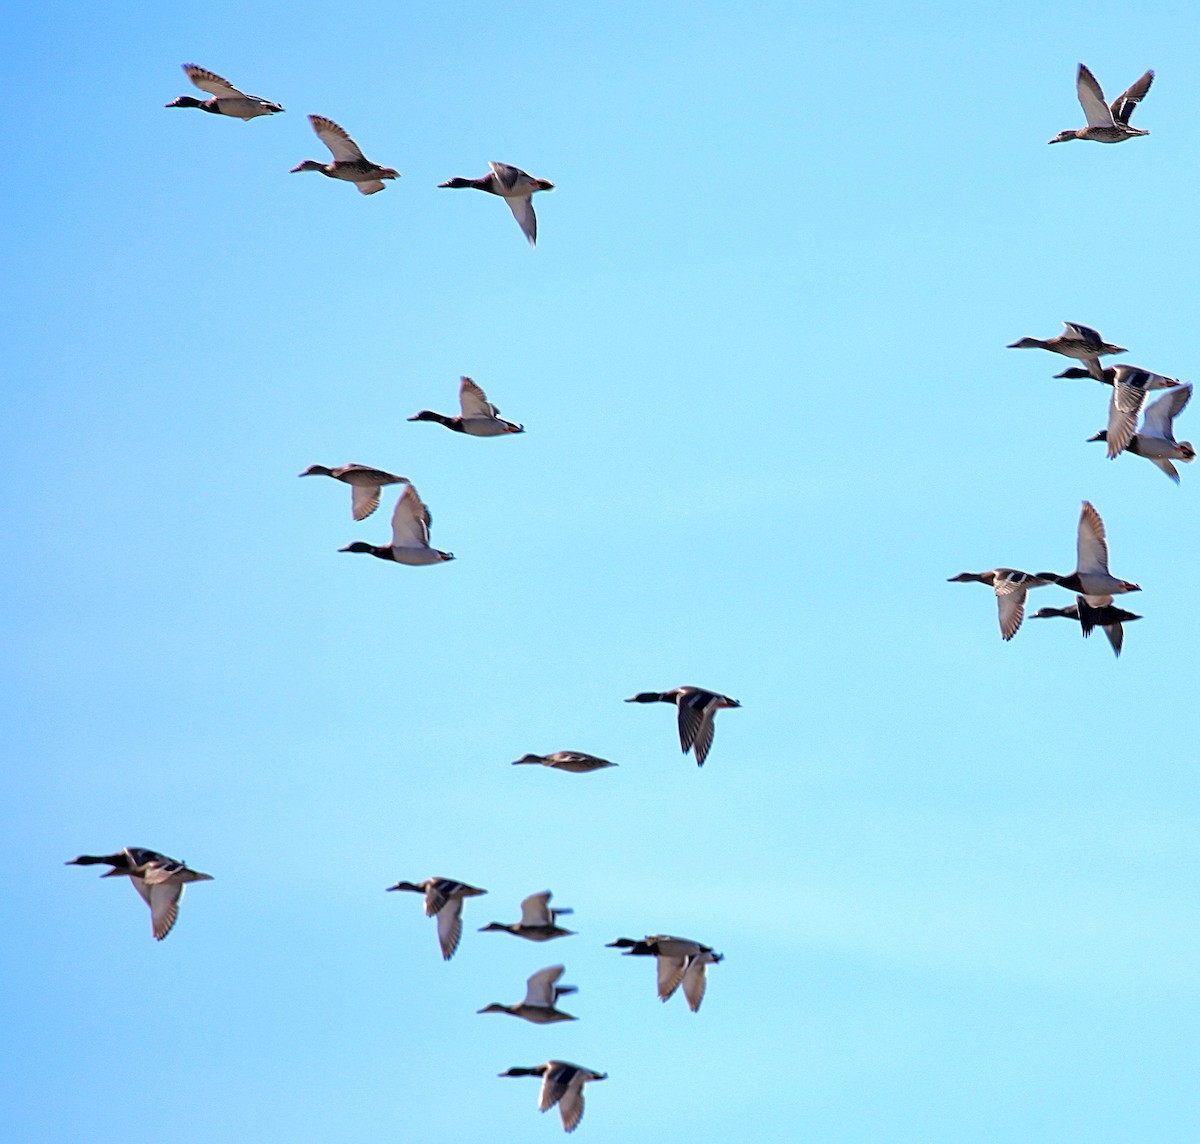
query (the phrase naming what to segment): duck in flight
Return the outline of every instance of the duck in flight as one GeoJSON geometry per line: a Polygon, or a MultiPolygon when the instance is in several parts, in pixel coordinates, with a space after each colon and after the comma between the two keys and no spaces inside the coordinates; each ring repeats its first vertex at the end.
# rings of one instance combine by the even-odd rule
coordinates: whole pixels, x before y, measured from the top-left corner
{"type": "Polygon", "coordinates": [[[560,751],[544,756],[526,754],[511,765],[540,765],[573,773],[588,773],[601,769],[619,765],[607,760],[581,752],[569,751],[560,751]]]}
{"type": "MultiPolygon", "coordinates": [[[[1152,403],[1145,410],[1141,429],[1128,438],[1124,450],[1149,460],[1178,485],[1179,474],[1172,461],[1190,463],[1195,460],[1196,451],[1190,442],[1176,442],[1172,423],[1188,404],[1192,391],[1192,385],[1181,385],[1152,403]]],[[[1102,430],[1088,441],[1108,441],[1108,430],[1102,430]]]]}
{"type": "Polygon", "coordinates": [[[1065,576],[1049,572],[1036,573],[1038,578],[1059,585],[1087,598],[1087,602],[1095,608],[1111,602],[1112,595],[1142,590],[1139,585],[1112,576],[1108,569],[1109,557],[1105,530],[1102,519],[1090,502],[1084,501],[1082,505],[1077,537],[1077,570],[1065,576]]]}
{"type": "Polygon", "coordinates": [[[453,560],[455,555],[431,547],[429,543],[431,516],[427,506],[422,503],[412,483],[406,486],[395,507],[392,518],[392,539],[390,545],[375,546],[365,542],[354,542],[338,551],[372,555],[378,558],[412,566],[422,566],[453,560]]]}
{"type": "Polygon", "coordinates": [[[1064,322],[1064,332],[1050,339],[1040,339],[1032,337],[1023,337],[1006,348],[1039,348],[1083,361],[1089,374],[1097,380],[1104,380],[1098,359],[1103,356],[1124,352],[1126,348],[1105,341],[1095,329],[1076,323],[1064,322]]]}
{"type": "Polygon", "coordinates": [[[682,751],[686,754],[691,749],[698,766],[703,766],[713,741],[715,713],[721,709],[741,707],[740,701],[697,687],[684,686],[661,693],[644,692],[624,700],[633,703],[647,703],[664,702],[676,705],[678,712],[678,727],[682,751]]]}
{"type": "Polygon", "coordinates": [[[284,108],[279,104],[242,92],[226,80],[212,72],[193,64],[183,64],[182,68],[187,76],[196,87],[209,94],[211,98],[202,101],[187,95],[179,97],[164,106],[195,108],[211,113],[234,117],[247,121],[253,118],[283,112],[284,108]]]}
{"type": "Polygon", "coordinates": [[[1097,626],[1101,627],[1113,650],[1115,656],[1120,657],[1123,641],[1123,624],[1137,620],[1143,617],[1113,606],[1111,597],[1099,597],[1105,602],[1094,607],[1086,597],[1078,596],[1075,604],[1062,608],[1042,608],[1032,615],[1034,619],[1058,617],[1071,619],[1081,624],[1083,637],[1087,638],[1097,626]]]}
{"type": "Polygon", "coordinates": [[[489,162],[490,174],[474,179],[455,177],[439,185],[440,188],[463,189],[475,189],[503,197],[532,247],[536,244],[537,232],[537,221],[532,202],[532,195],[536,192],[554,190],[554,184],[547,180],[532,177],[522,170],[503,163],[489,162]]]}
{"type": "Polygon", "coordinates": [[[350,485],[352,490],[352,516],[355,521],[360,521],[370,516],[379,505],[382,486],[398,483],[408,483],[408,478],[356,463],[352,463],[332,469],[319,465],[313,465],[298,476],[325,475],[350,485]]]}
{"type": "Polygon", "coordinates": [[[523,426],[500,418],[498,408],[487,400],[485,393],[471,378],[464,376],[460,378],[460,415],[452,417],[424,409],[406,420],[413,421],[435,421],[454,431],[477,437],[491,437],[524,432],[523,426]]]}
{"type": "Polygon", "coordinates": [[[425,916],[436,917],[439,943],[444,960],[450,960],[458,947],[462,930],[461,916],[463,901],[466,897],[483,895],[488,891],[450,879],[433,877],[415,884],[403,880],[387,888],[389,892],[396,891],[416,892],[424,896],[425,916]]]}
{"type": "Polygon", "coordinates": [[[1129,120],[1138,103],[1147,95],[1154,78],[1154,72],[1150,69],[1110,104],[1106,103],[1102,89],[1092,73],[1084,64],[1079,63],[1077,75],[1077,95],[1087,121],[1085,128],[1064,130],[1048,142],[1052,144],[1075,140],[1084,140],[1105,143],[1116,143],[1138,136],[1149,135],[1148,131],[1130,126],[1129,120]]]}
{"type": "Polygon", "coordinates": [[[571,908],[550,908],[549,903],[552,896],[551,890],[527,896],[521,903],[521,919],[519,923],[506,924],[493,922],[481,928],[479,932],[505,932],[534,941],[541,942],[564,936],[571,936],[575,933],[557,925],[557,916],[573,913],[571,908]]]}
{"type": "Polygon", "coordinates": [[[536,1024],[547,1024],[578,1019],[573,1016],[556,1008],[559,997],[577,992],[577,987],[556,985],[565,970],[561,964],[539,970],[528,978],[525,998],[522,1002],[512,1005],[493,1003],[476,1012],[481,1013],[506,1013],[536,1024]]]}
{"type": "Polygon", "coordinates": [[[540,1065],[532,1067],[514,1067],[499,1075],[503,1077],[537,1076],[543,1078],[539,1099],[539,1111],[544,1112],[558,1104],[564,1131],[570,1133],[578,1126],[584,1111],[583,1087],[585,1083],[607,1079],[607,1074],[560,1060],[550,1060],[540,1065]]]}
{"type": "Polygon", "coordinates": [[[383,167],[367,159],[357,144],[342,127],[327,118],[316,115],[308,115],[309,121],[318,137],[332,153],[334,162],[325,164],[308,159],[291,169],[291,173],[315,171],[332,178],[354,183],[362,195],[370,195],[386,189],[383,181],[399,178],[399,172],[393,168],[383,167]]]}
{"type": "Polygon", "coordinates": [[[723,961],[723,955],[714,952],[713,948],[695,941],[667,935],[649,935],[640,940],[622,938],[608,944],[607,948],[622,948],[627,956],[654,956],[656,960],[658,997],[665,1003],[682,984],[685,998],[692,1012],[698,1012],[706,990],[706,966],[723,961]]]}
{"type": "Polygon", "coordinates": [[[987,584],[993,588],[997,601],[1002,639],[1006,641],[1011,640],[1021,626],[1028,590],[1048,584],[1050,580],[1022,571],[1009,568],[998,568],[980,573],[963,572],[949,579],[948,582],[977,582],[987,584]]]}
{"type": "Polygon", "coordinates": [[[147,848],[127,847],[121,851],[107,856],[81,855],[65,864],[82,865],[106,864],[111,867],[102,877],[126,876],[150,909],[153,935],[160,942],[169,934],[177,919],[178,909],[186,884],[199,881],[212,880],[211,875],[192,870],[183,863],[147,848]]]}

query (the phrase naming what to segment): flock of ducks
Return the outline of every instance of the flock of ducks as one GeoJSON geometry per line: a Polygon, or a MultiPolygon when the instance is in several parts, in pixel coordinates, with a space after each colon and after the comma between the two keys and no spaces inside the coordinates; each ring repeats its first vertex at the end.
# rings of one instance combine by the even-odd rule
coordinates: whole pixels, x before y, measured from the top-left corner
{"type": "MultiPolygon", "coordinates": [[[[330,151],[333,160],[325,164],[309,158],[291,169],[291,173],[318,172],[330,178],[352,183],[365,196],[385,190],[385,181],[401,178],[399,171],[368,160],[355,140],[339,125],[326,117],[310,114],[308,119],[317,137],[330,151]]],[[[536,245],[537,221],[532,202],[532,194],[555,189],[553,182],[531,176],[518,167],[491,161],[489,174],[475,179],[456,177],[440,184],[440,188],[480,190],[503,198],[530,244],[536,245]]],[[[279,104],[242,91],[217,74],[193,64],[183,64],[183,70],[194,85],[211,97],[203,101],[184,94],[164,106],[192,108],[245,121],[283,112],[284,108],[279,104]]]]}
{"type": "MultiPolygon", "coordinates": [[[[1076,359],[1083,364],[1055,376],[1092,379],[1111,388],[1107,427],[1088,440],[1106,442],[1109,459],[1126,452],[1146,458],[1178,484],[1174,463],[1195,460],[1193,445],[1174,439],[1173,422],[1189,403],[1192,386],[1127,363],[1102,368],[1100,358],[1126,352],[1087,326],[1066,322],[1063,333],[1051,339],[1022,338],[1009,348],[1038,348],[1076,359]],[[1145,408],[1140,430],[1136,422],[1150,392],[1161,389],[1170,391],[1145,408]]],[[[1004,567],[951,577],[952,582],[980,582],[994,589],[1002,639],[1011,640],[1021,626],[1029,590],[1055,584],[1077,594],[1072,606],[1040,609],[1033,618],[1065,617],[1079,624],[1085,637],[1099,626],[1119,656],[1124,624],[1142,618],[1113,604],[1114,596],[1141,590],[1139,586],[1109,573],[1107,538],[1099,512],[1085,500],[1078,522],[1076,569],[1070,573],[1030,572],[1004,567]]],[[[408,477],[354,462],[334,468],[313,464],[299,476],[326,476],[350,486],[352,520],[364,521],[378,509],[384,487],[404,485],[393,510],[391,542],[378,546],[359,540],[340,549],[410,566],[441,564],[455,558],[430,544],[431,514],[408,477]]],[[[67,864],[109,866],[103,877],[126,877],[150,909],[153,938],[161,942],[174,928],[185,885],[212,878],[152,849],[129,847],[107,856],[80,855],[67,864]]],[[[724,959],[713,947],[691,939],[659,934],[636,939],[620,938],[608,944],[630,956],[655,958],[657,995],[665,1003],[680,989],[691,1012],[698,1012],[706,992],[706,969],[724,959]]],[[[1079,140],[1114,143],[1149,133],[1130,125],[1130,115],[1149,90],[1155,74],[1149,70],[1109,105],[1090,70],[1080,63],[1076,88],[1087,122],[1084,128],[1062,131],[1051,143],[1079,140]]],[[[681,748],[703,767],[712,745],[716,712],[741,706],[736,699],[700,687],[687,686],[661,692],[639,692],[625,702],[674,704],[681,748]]],[[[309,115],[310,125],[332,156],[332,161],[303,160],[292,172],[314,172],[354,184],[362,195],[376,194],[401,173],[370,161],[344,128],[324,116],[309,115]]],[[[508,1068],[501,1077],[541,1077],[540,1111],[558,1107],[565,1132],[574,1131],[583,1116],[585,1084],[605,1079],[608,1074],[553,1058],[537,1066],[508,1068]]],[[[421,894],[426,917],[435,919],[441,957],[448,962],[461,944],[463,901],[488,891],[450,878],[432,877],[420,882],[398,881],[386,890],[421,894]]],[[[508,164],[492,162],[488,174],[474,179],[456,177],[438,185],[443,188],[479,190],[503,198],[530,244],[536,244],[537,224],[531,196],[555,186],[508,164]]],[[[193,108],[246,121],[283,112],[282,105],[242,91],[208,69],[185,63],[183,72],[208,99],[182,95],[165,106],[193,108]]],[[[407,420],[435,422],[469,437],[497,437],[524,433],[523,425],[505,420],[472,378],[461,377],[458,415],[421,410],[407,420]]],[[[566,967],[555,963],[529,975],[523,1000],[513,1004],[491,1002],[477,1013],[502,1013],[542,1026],[577,1020],[557,1005],[577,987],[559,984],[566,967]]],[[[573,910],[551,906],[551,891],[529,894],[521,903],[519,922],[489,922],[480,932],[499,932],[540,943],[576,935],[558,922],[573,910]]],[[[580,775],[618,765],[584,752],[560,751],[546,755],[526,754],[512,765],[539,765],[580,775]]]]}
{"type": "MultiPolygon", "coordinates": [[[[1098,331],[1082,324],[1066,322],[1062,333],[1052,338],[1022,337],[1007,348],[1047,350],[1083,363],[1054,375],[1058,378],[1091,379],[1110,387],[1107,426],[1087,440],[1106,443],[1109,460],[1127,452],[1148,459],[1178,485],[1180,478],[1174,462],[1191,463],[1197,454],[1191,442],[1175,440],[1173,423],[1189,402],[1193,387],[1168,376],[1125,363],[1102,367],[1101,358],[1126,352],[1125,347],[1105,341],[1098,331]],[[1146,406],[1147,394],[1160,389],[1170,391],[1146,406]]],[[[1074,604],[1037,610],[1033,618],[1067,618],[1079,624],[1084,638],[1101,627],[1117,657],[1122,652],[1124,624],[1143,618],[1114,605],[1115,595],[1142,590],[1138,585],[1109,574],[1107,541],[1102,518],[1090,502],[1084,501],[1078,526],[1076,571],[1066,575],[1044,572],[1034,573],[1003,567],[977,573],[965,572],[950,578],[950,582],[979,582],[991,586],[996,596],[1002,640],[1010,641],[1022,625],[1027,592],[1052,583],[1076,593],[1074,604]]],[[[1130,116],[1149,91],[1155,74],[1148,70],[1110,104],[1092,72],[1080,62],[1077,74],[1077,94],[1086,118],[1086,127],[1061,131],[1050,143],[1080,140],[1117,144],[1148,132],[1130,125],[1130,116]]]]}
{"type": "MultiPolygon", "coordinates": [[[[370,518],[379,507],[385,487],[402,486],[392,513],[390,541],[381,545],[356,540],[340,550],[414,567],[453,561],[454,555],[431,546],[432,516],[409,477],[370,465],[352,463],[334,467],[314,464],[298,475],[328,477],[350,487],[352,518],[356,523],[370,518]]],[[[149,848],[130,847],[108,856],[81,855],[67,864],[109,866],[103,877],[126,876],[150,909],[152,936],[162,942],[175,925],[185,885],[212,878],[149,848]]],[[[629,955],[655,958],[657,969],[657,994],[664,1003],[680,988],[692,1013],[699,1010],[705,993],[707,968],[723,959],[709,944],[657,933],[637,940],[621,938],[609,944],[629,955]]],[[[357,143],[341,126],[324,116],[309,115],[310,125],[333,156],[330,162],[305,159],[292,172],[314,172],[355,185],[362,195],[376,194],[401,173],[368,160],[357,143]]],[[[681,748],[702,767],[712,747],[715,713],[741,703],[714,691],[688,686],[661,692],[639,692],[626,702],[675,705],[681,748]]],[[[420,894],[426,916],[435,920],[439,950],[445,962],[452,959],[462,939],[464,901],[488,891],[455,879],[432,877],[419,882],[398,881],[386,891],[420,894]]],[[[542,1080],[538,1109],[558,1107],[566,1133],[578,1127],[584,1111],[583,1085],[607,1078],[605,1073],[555,1058],[533,1067],[510,1067],[502,1077],[537,1076],[542,1080]]],[[[536,244],[537,223],[532,194],[553,189],[553,184],[507,164],[492,162],[489,173],[478,178],[455,177],[439,185],[447,189],[475,189],[503,198],[530,244],[536,244]]],[[[245,121],[284,112],[282,105],[245,92],[209,70],[187,63],[183,72],[208,98],[181,96],[165,106],[192,108],[245,121]]],[[[525,427],[503,418],[478,383],[465,376],[460,379],[458,415],[422,409],[407,420],[436,423],[456,433],[481,438],[519,435],[525,427]]],[[[560,982],[566,967],[559,963],[536,970],[527,979],[524,999],[511,1005],[494,1001],[476,1012],[506,1014],[537,1025],[553,1025],[578,1019],[559,1008],[560,999],[578,990],[560,982]]],[[[479,932],[505,933],[537,944],[577,935],[558,921],[573,910],[551,906],[551,891],[529,894],[521,903],[518,922],[491,922],[479,932]]],[[[575,750],[543,755],[526,754],[512,765],[536,765],[582,775],[617,766],[614,762],[575,750]]]]}

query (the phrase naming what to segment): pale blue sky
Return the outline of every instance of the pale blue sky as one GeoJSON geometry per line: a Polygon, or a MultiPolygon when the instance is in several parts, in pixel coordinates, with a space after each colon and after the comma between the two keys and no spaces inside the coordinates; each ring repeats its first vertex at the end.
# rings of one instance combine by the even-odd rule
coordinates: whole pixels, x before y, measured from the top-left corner
{"type": "MultiPolygon", "coordinates": [[[[9,694],[4,976],[6,1120],[22,1144],[554,1141],[562,1127],[536,1110],[537,1084],[495,1074],[559,1056],[611,1074],[588,1089],[581,1141],[1182,1142],[1199,1138],[1194,617],[1198,470],[1174,487],[1148,463],[1084,443],[1105,422],[1105,392],[1050,377],[1068,362],[1004,344],[1084,321],[1130,349],[1124,360],[1197,381],[1199,27],[1190,4],[925,5],[359,4],[349,16],[318,5],[214,1],[196,9],[52,5],[10,14],[7,327],[9,694]],[[1114,573],[1142,583],[1122,660],[1063,621],[1033,622],[1003,645],[990,592],[946,577],[1000,565],[1070,571],[1082,498],[1107,522],[1114,573]],[[391,506],[355,525],[344,487],[294,474],[354,460],[412,476],[455,563],[415,570],[336,553],[353,539],[384,542],[391,506]],[[159,848],[216,877],[189,891],[176,930],[159,945],[131,888],[61,862],[129,844],[159,848]],[[647,931],[693,935],[724,952],[700,1014],[655,1000],[652,967],[603,946],[647,931]],[[1134,120],[1152,135],[1117,147],[1045,142],[1082,121],[1073,74],[1083,59],[1113,96],[1150,66],[1158,79],[1134,120]],[[703,771],[679,753],[670,709],[622,705],[624,696],[691,682],[734,695],[703,771]],[[307,113],[328,115],[403,177],[375,196],[288,168],[322,153],[307,113]],[[494,158],[552,180],[533,251],[500,201],[436,186],[494,158]],[[480,885],[457,958],[444,965],[417,899],[383,887],[438,874],[480,885]],[[193,61],[288,108],[249,124],[161,106],[189,89],[182,62],[193,61]],[[526,435],[478,441],[404,419],[421,407],[453,411],[459,374],[471,374],[526,435]],[[520,999],[527,974],[562,959],[579,1022],[542,1028],[475,1010],[520,999]],[[542,946],[474,930],[550,887],[580,935],[542,946]],[[523,754],[569,748],[611,757],[620,768],[581,777],[507,765],[523,754]]],[[[1030,606],[1069,602],[1045,587],[1030,606]]],[[[1196,439],[1195,407],[1176,426],[1196,439]]]]}

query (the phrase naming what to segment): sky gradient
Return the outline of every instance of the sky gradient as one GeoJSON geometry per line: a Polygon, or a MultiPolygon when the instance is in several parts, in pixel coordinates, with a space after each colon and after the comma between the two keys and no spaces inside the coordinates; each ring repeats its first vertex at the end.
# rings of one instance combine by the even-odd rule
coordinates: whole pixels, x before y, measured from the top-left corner
{"type": "MultiPolygon", "coordinates": [[[[1196,382],[1198,24],[1189,5],[1013,4],[976,13],[959,5],[461,5],[363,3],[344,16],[311,4],[131,11],[69,3],[13,13],[5,59],[19,113],[3,192],[13,232],[3,320],[12,380],[2,399],[9,451],[5,784],[11,862],[5,885],[3,1118],[24,1144],[441,1142],[557,1140],[557,1114],[537,1114],[537,1083],[496,1074],[558,1056],[600,1070],[577,1139],[887,1143],[1179,1141],[1197,1139],[1198,786],[1193,752],[1198,469],[1184,465],[1178,489],[1148,462],[1085,443],[1106,422],[1106,391],[1050,377],[1071,362],[1005,344],[1082,321],[1130,349],[1121,359],[1196,382]],[[1103,515],[1115,574],[1141,583],[1121,660],[1064,621],[1031,621],[1004,645],[991,592],[946,577],[1001,566],[1070,572],[1081,499],[1103,515]],[[354,460],[412,477],[453,564],[409,569],[336,552],[355,539],[384,543],[394,494],[356,525],[345,486],[295,474],[354,460]],[[127,845],[154,847],[215,876],[188,891],[175,931],[159,945],[131,888],[62,862],[127,845]],[[603,944],[656,931],[695,937],[721,950],[701,1013],[655,999],[653,967],[603,944]],[[1157,81],[1133,121],[1152,135],[1120,145],[1045,146],[1061,128],[1083,126],[1073,78],[1082,59],[1113,97],[1150,66],[1157,81]],[[308,112],[329,116],[402,177],[374,196],[288,168],[322,155],[308,112]],[[733,695],[703,770],[679,753],[672,710],[621,700],[684,683],[733,695]],[[288,109],[247,124],[162,105],[188,91],[181,63],[196,62],[288,109]],[[483,174],[492,159],[549,179],[532,251],[502,202],[436,184],[483,174]],[[458,956],[444,964],[418,899],[384,887],[433,874],[474,883],[458,956]],[[482,441],[404,419],[423,407],[452,412],[464,373],[527,433],[482,441]],[[520,999],[529,973],[562,960],[578,1022],[544,1028],[475,1010],[520,999]],[[547,888],[577,935],[543,946],[476,931],[547,888]],[[509,765],[526,751],[598,753],[620,766],[584,777],[509,765]]],[[[1043,587],[1028,608],[1068,604],[1067,592],[1043,587]]],[[[1176,424],[1181,440],[1200,435],[1193,407],[1176,424]]]]}

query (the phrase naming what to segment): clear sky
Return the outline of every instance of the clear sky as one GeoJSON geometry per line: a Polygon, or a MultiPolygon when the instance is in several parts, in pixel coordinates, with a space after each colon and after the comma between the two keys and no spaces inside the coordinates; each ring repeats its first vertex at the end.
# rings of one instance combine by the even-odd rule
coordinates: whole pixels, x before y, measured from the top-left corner
{"type": "MultiPolygon", "coordinates": [[[[1147,462],[1084,443],[1106,421],[1106,391],[1051,376],[1069,362],[1004,344],[1078,320],[1130,349],[1122,360],[1198,381],[1200,29],[1193,4],[682,4],[286,3],[102,6],[71,1],[10,11],[5,334],[7,719],[3,1118],[22,1144],[554,1141],[562,1127],[536,1110],[537,1082],[495,1075],[557,1056],[598,1069],[579,1140],[1177,1143],[1199,1139],[1195,719],[1197,466],[1175,487],[1147,462]],[[1141,583],[1121,660],[1062,620],[1032,622],[1004,645],[990,592],[945,578],[1000,565],[1070,572],[1082,498],[1107,522],[1114,573],[1141,583]],[[336,551],[355,539],[384,543],[392,501],[355,525],[344,486],[295,474],[355,460],[412,477],[454,564],[410,569],[336,551]],[[61,863],[126,845],[155,847],[215,876],[188,891],[175,932],[159,945],[131,887],[61,863]],[[652,966],[603,944],[656,931],[699,938],[723,952],[701,1013],[655,999],[652,966]],[[1083,59],[1113,97],[1150,66],[1159,78],[1133,120],[1152,134],[1120,146],[1045,144],[1082,120],[1073,79],[1083,59]],[[672,710],[622,704],[623,697],[683,683],[734,695],[703,771],[679,753],[672,710]],[[304,115],[330,116],[401,177],[376,196],[289,167],[325,155],[304,115]],[[497,159],[551,180],[532,251],[501,201],[436,185],[497,159]],[[444,964],[418,900],[383,888],[437,874],[478,884],[458,956],[444,964]],[[162,106],[186,91],[185,60],[285,105],[286,114],[247,123],[162,106]],[[459,375],[472,375],[525,435],[480,441],[404,419],[420,408],[454,411],[459,375]],[[528,973],[562,960],[578,1022],[544,1028],[475,1010],[520,999],[528,973]],[[543,888],[574,909],[576,936],[542,946],[476,930],[543,888]],[[508,765],[527,751],[589,750],[621,765],[585,777],[508,765]]],[[[1062,589],[1040,588],[1030,607],[1069,603],[1062,589]]],[[[1200,436],[1195,403],[1177,423],[1181,438],[1200,436]]]]}

